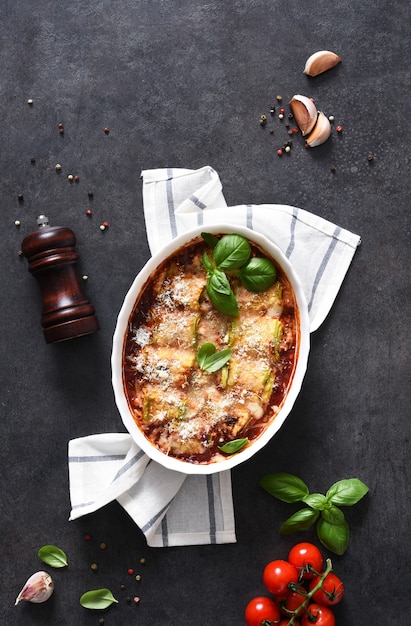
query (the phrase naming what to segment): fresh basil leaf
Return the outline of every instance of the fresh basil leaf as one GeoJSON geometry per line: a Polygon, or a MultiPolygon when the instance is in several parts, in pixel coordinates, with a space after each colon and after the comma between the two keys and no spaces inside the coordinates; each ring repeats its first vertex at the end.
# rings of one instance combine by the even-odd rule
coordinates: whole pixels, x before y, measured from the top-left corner
{"type": "Polygon", "coordinates": [[[309,494],[309,490],[306,484],[296,476],[288,473],[275,473],[263,476],[259,483],[262,488],[278,499],[290,503],[300,501],[309,494]]]}
{"type": "Polygon", "coordinates": [[[338,555],[343,555],[348,547],[349,539],[349,528],[346,521],[340,524],[335,524],[331,523],[321,516],[316,527],[318,537],[321,543],[328,549],[338,555]]]}
{"type": "Polygon", "coordinates": [[[216,348],[214,344],[210,342],[205,342],[198,351],[196,357],[197,363],[201,369],[205,369],[206,361],[207,363],[207,358],[216,353],[216,348]]]}
{"type": "Polygon", "coordinates": [[[317,520],[320,514],[319,512],[314,510],[310,508],[305,508],[299,510],[286,520],[280,529],[280,534],[285,535],[291,534],[299,531],[304,530],[312,526],[317,520]]]}
{"type": "Polygon", "coordinates": [[[197,353],[196,358],[197,358],[197,362],[200,368],[209,372],[214,372],[222,368],[232,356],[232,350],[227,349],[217,352],[214,344],[210,343],[205,343],[197,353]]]}
{"type": "Polygon", "coordinates": [[[39,549],[38,553],[38,557],[45,563],[52,567],[56,568],[60,568],[64,567],[68,565],[67,557],[64,551],[57,547],[53,545],[45,545],[39,549]]]}
{"type": "Polygon", "coordinates": [[[226,454],[232,454],[239,451],[240,450],[249,442],[248,438],[241,438],[234,440],[230,441],[223,445],[218,447],[219,450],[226,454]]]}
{"type": "Polygon", "coordinates": [[[119,603],[114,597],[110,590],[106,588],[100,588],[102,589],[91,590],[83,594],[80,598],[80,603],[84,608],[101,610],[106,608],[114,603],[119,603]]]}
{"type": "Polygon", "coordinates": [[[273,262],[265,258],[252,257],[240,270],[240,280],[246,289],[252,292],[261,292],[267,290],[275,283],[277,276],[277,271],[273,262]]]}
{"type": "Polygon", "coordinates": [[[301,499],[306,504],[312,508],[316,510],[322,510],[327,504],[327,500],[325,496],[321,494],[317,493],[315,494],[310,494],[301,499]]]}
{"type": "Polygon", "coordinates": [[[356,503],[364,496],[368,493],[369,489],[362,481],[356,478],[344,479],[333,484],[327,492],[326,495],[327,500],[333,504],[343,506],[350,506],[356,503]]]}
{"type": "Polygon", "coordinates": [[[345,520],[344,512],[337,507],[332,505],[327,507],[322,510],[322,517],[328,522],[332,524],[339,525],[343,524],[345,520]]]}
{"type": "Polygon", "coordinates": [[[205,242],[210,248],[214,249],[218,242],[219,242],[219,238],[214,235],[210,233],[203,232],[202,231],[201,236],[205,242]]]}
{"type": "Polygon", "coordinates": [[[208,277],[212,275],[214,271],[214,267],[209,258],[206,252],[204,252],[202,256],[202,261],[205,268],[207,272],[207,275],[208,277]]]}
{"type": "Polygon", "coordinates": [[[206,289],[209,297],[212,304],[217,310],[226,315],[232,316],[236,316],[239,314],[239,310],[237,301],[230,288],[230,294],[224,294],[215,290],[211,281],[211,280],[207,282],[206,289]]]}
{"type": "Polygon", "coordinates": [[[224,295],[230,295],[232,292],[230,284],[228,279],[226,275],[223,271],[216,269],[210,277],[209,279],[209,283],[213,290],[224,295]]]}
{"type": "Polygon", "coordinates": [[[229,234],[222,237],[214,248],[213,255],[214,262],[218,269],[225,270],[237,269],[244,265],[251,253],[251,248],[249,242],[242,236],[234,234],[229,234]]]}

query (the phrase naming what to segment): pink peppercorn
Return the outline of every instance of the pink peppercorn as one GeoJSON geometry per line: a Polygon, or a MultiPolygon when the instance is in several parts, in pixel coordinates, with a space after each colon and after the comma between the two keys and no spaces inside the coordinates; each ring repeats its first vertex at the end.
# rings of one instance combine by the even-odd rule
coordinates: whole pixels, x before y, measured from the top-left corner
{"type": "Polygon", "coordinates": [[[77,175],[74,176],[74,181],[77,182],[79,182],[79,176],[77,175]]]}
{"type": "Polygon", "coordinates": [[[91,209],[87,209],[86,211],[86,215],[90,216],[92,215],[92,211],[91,209]]]}
{"type": "Polygon", "coordinates": [[[277,152],[278,155],[281,156],[283,155],[283,151],[282,149],[278,149],[277,152]]]}
{"type": "Polygon", "coordinates": [[[340,135],[343,131],[343,127],[340,125],[336,127],[337,134],[338,132],[340,135]]]}
{"type": "Polygon", "coordinates": [[[134,574],[134,570],[133,568],[129,568],[127,571],[127,572],[129,575],[133,575],[134,574]]]}
{"type": "Polygon", "coordinates": [[[104,129],[104,133],[107,134],[109,134],[110,130],[108,127],[105,127],[104,129]]]}

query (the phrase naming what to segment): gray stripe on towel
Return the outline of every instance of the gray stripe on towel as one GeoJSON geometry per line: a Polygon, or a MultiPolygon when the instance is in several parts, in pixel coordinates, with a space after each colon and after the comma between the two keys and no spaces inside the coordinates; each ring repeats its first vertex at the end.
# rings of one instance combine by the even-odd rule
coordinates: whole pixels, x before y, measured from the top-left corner
{"type": "Polygon", "coordinates": [[[174,202],[172,186],[173,172],[172,168],[168,168],[167,171],[166,192],[167,198],[168,209],[170,225],[172,236],[174,238],[176,237],[177,233],[175,217],[174,208],[174,202]]]}
{"type": "Polygon", "coordinates": [[[297,207],[293,207],[293,212],[290,231],[290,242],[287,249],[285,254],[288,259],[291,255],[295,246],[295,230],[297,219],[298,212],[298,208],[297,207]]]}
{"type": "Polygon", "coordinates": [[[341,228],[337,226],[332,236],[332,239],[320,265],[317,272],[312,289],[311,296],[310,300],[308,304],[308,310],[310,311],[312,306],[316,291],[324,272],[327,265],[338,242],[338,236],[341,231],[341,228]]]}
{"type": "Polygon", "coordinates": [[[207,475],[206,478],[207,489],[208,501],[209,517],[210,529],[210,543],[215,545],[216,541],[216,524],[215,511],[214,494],[213,475],[207,475]]]}
{"type": "Polygon", "coordinates": [[[115,461],[124,460],[126,457],[125,453],[121,455],[104,455],[82,456],[69,456],[67,461],[74,463],[97,462],[115,461]]]}

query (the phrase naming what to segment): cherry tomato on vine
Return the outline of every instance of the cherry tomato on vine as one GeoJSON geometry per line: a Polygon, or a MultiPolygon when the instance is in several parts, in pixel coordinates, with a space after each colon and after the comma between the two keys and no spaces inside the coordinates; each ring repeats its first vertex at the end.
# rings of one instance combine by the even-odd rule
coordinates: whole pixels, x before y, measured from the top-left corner
{"type": "Polygon", "coordinates": [[[263,572],[263,581],[268,591],[279,599],[283,599],[289,594],[288,583],[298,583],[298,572],[295,566],[284,560],[275,560],[267,564],[263,572]]]}
{"type": "Polygon", "coordinates": [[[311,626],[314,624],[317,626],[335,626],[335,617],[331,609],[327,607],[319,605],[314,603],[308,606],[308,614],[305,614],[302,618],[301,626],[311,626]]]}
{"type": "Polygon", "coordinates": [[[271,624],[278,624],[280,617],[280,612],[279,608],[271,598],[259,596],[251,600],[246,607],[245,612],[245,620],[248,626],[265,626],[271,624]]]}
{"type": "Polygon", "coordinates": [[[298,586],[299,591],[291,591],[284,601],[283,605],[287,611],[283,611],[285,615],[290,615],[289,611],[290,612],[296,611],[304,602],[306,598],[306,591],[302,586],[298,586]]]}
{"type": "MultiPolygon", "coordinates": [[[[333,606],[339,603],[342,599],[344,595],[344,585],[340,578],[339,578],[332,572],[330,572],[323,581],[322,587],[315,592],[312,597],[313,601],[324,606],[333,606]]],[[[322,576],[318,576],[311,581],[309,587],[310,592],[319,582],[322,576]]]]}
{"type": "Polygon", "coordinates": [[[288,561],[296,567],[299,573],[302,572],[302,577],[305,579],[310,579],[316,575],[308,569],[308,565],[316,572],[321,573],[323,566],[323,558],[321,552],[314,544],[307,542],[302,542],[295,545],[290,551],[288,557],[288,561]]]}

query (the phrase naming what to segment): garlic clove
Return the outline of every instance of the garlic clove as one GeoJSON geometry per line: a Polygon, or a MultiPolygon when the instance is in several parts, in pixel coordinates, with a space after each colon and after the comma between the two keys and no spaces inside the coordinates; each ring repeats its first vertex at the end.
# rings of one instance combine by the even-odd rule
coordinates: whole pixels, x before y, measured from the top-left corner
{"type": "Polygon", "coordinates": [[[304,73],[312,77],[316,76],[334,67],[343,60],[335,53],[331,51],[325,50],[321,50],[311,55],[307,60],[305,66],[304,73]]]}
{"type": "Polygon", "coordinates": [[[34,603],[42,603],[49,599],[53,592],[54,588],[54,584],[50,575],[44,571],[38,571],[31,576],[27,581],[16,599],[15,604],[16,605],[22,600],[28,601],[34,603]]]}
{"type": "Polygon", "coordinates": [[[318,113],[317,121],[313,129],[307,138],[306,143],[311,147],[319,146],[326,141],[329,137],[331,133],[331,125],[329,120],[322,111],[318,113]]]}
{"type": "Polygon", "coordinates": [[[292,112],[297,124],[301,131],[303,136],[307,135],[312,130],[316,123],[317,119],[317,110],[313,101],[308,97],[301,95],[294,95],[289,104],[292,112]]]}

